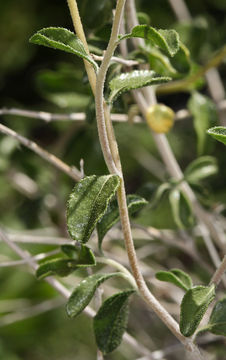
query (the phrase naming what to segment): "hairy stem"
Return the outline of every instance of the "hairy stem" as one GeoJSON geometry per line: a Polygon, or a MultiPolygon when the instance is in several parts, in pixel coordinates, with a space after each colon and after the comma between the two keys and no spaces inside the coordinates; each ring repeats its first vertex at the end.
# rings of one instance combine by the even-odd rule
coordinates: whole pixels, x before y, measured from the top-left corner
{"type": "MultiPolygon", "coordinates": [[[[76,0],[67,0],[70,12],[74,27],[76,33],[78,37],[82,42],[87,53],[89,54],[89,50],[82,24],[77,4],[76,0]]],[[[96,75],[92,65],[88,62],[85,59],[84,62],[90,85],[94,94],[95,94],[96,82],[96,75]]]]}
{"type": "MultiPolygon", "coordinates": [[[[125,240],[125,244],[132,272],[141,296],[146,302],[155,312],[171,331],[192,354],[196,354],[196,359],[202,359],[198,349],[192,343],[190,339],[187,339],[180,333],[178,324],[162,306],[152,294],[148,288],[143,278],[139,265],[133,242],[129,217],[128,212],[124,182],[123,178],[121,178],[121,184],[118,191],[118,201],[123,234],[125,240]]],[[[118,35],[120,23],[122,16],[125,3],[125,0],[119,0],[116,7],[115,18],[113,23],[111,37],[102,63],[97,77],[96,98],[96,110],[99,123],[104,122],[104,96],[103,94],[106,75],[110,62],[112,56],[116,47],[116,43],[118,35]]],[[[101,137],[99,141],[102,141],[101,137]]]]}

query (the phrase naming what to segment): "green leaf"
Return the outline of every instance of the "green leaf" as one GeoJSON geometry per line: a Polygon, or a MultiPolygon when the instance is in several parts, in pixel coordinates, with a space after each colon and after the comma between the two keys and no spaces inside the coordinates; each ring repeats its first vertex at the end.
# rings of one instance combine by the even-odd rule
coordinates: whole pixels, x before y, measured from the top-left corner
{"type": "Polygon", "coordinates": [[[170,282],[186,291],[190,289],[192,286],[192,280],[188,274],[179,269],[172,269],[169,271],[160,271],[155,274],[157,275],[155,275],[158,280],[163,281],[170,282]]]}
{"type": "Polygon", "coordinates": [[[186,195],[181,191],[177,188],[172,189],[169,194],[169,199],[171,207],[174,220],[177,226],[182,229],[193,226],[194,222],[194,219],[190,202],[186,195]]]}
{"type": "Polygon", "coordinates": [[[82,58],[91,63],[96,71],[98,70],[98,66],[94,60],[89,56],[84,47],[80,39],[72,32],[66,29],[58,27],[48,27],[50,28],[45,28],[39,31],[32,36],[29,41],[32,43],[60,50],[74,54],[82,58]]]}
{"type": "Polygon", "coordinates": [[[206,286],[196,286],[188,290],[184,296],[181,304],[180,323],[180,330],[183,335],[187,337],[192,335],[194,333],[202,319],[209,305],[215,297],[215,285],[204,287],[206,286]]]}
{"type": "Polygon", "coordinates": [[[78,257],[79,248],[77,246],[70,244],[64,244],[66,245],[62,245],[61,248],[62,252],[69,257],[75,259],[79,258],[78,257]]]}
{"type": "Polygon", "coordinates": [[[109,84],[111,92],[108,100],[109,102],[113,102],[118,96],[125,92],[139,88],[140,88],[151,85],[156,85],[162,83],[167,82],[171,80],[172,79],[168,77],[164,77],[157,74],[153,71],[145,70],[137,70],[130,72],[126,73],[122,73],[118,76],[112,79],[109,84]]]}
{"type": "Polygon", "coordinates": [[[151,202],[151,206],[154,207],[158,205],[158,204],[161,200],[165,192],[171,189],[172,187],[172,185],[170,183],[166,182],[167,183],[163,183],[159,186],[158,187],[155,193],[154,194],[153,198],[151,202]]]}
{"type": "Polygon", "coordinates": [[[73,239],[82,243],[86,243],[89,239],[97,223],[104,214],[111,199],[120,184],[120,178],[116,175],[98,176],[94,175],[89,177],[86,177],[76,184],[69,198],[67,209],[67,225],[69,233],[72,238],[73,239]]]}
{"type": "Polygon", "coordinates": [[[206,131],[209,127],[211,123],[216,121],[217,117],[217,112],[216,107],[212,100],[205,96],[197,92],[194,92],[189,100],[188,104],[188,108],[192,115],[194,120],[194,125],[197,136],[197,149],[198,155],[203,155],[206,139],[206,131]]]}
{"type": "Polygon", "coordinates": [[[81,282],[80,283],[75,289],[72,293],[67,303],[66,308],[67,313],[69,317],[74,317],[81,313],[89,303],[94,295],[97,288],[105,281],[115,276],[120,276],[120,273],[112,273],[108,274],[95,274],[88,277],[81,282]]]}
{"type": "MultiPolygon", "coordinates": [[[[119,211],[118,206],[117,200],[112,200],[114,201],[111,201],[106,212],[100,221],[98,222],[97,227],[98,237],[99,247],[101,247],[102,241],[105,235],[111,227],[117,223],[120,219],[119,211]]],[[[136,212],[145,206],[148,202],[143,198],[138,195],[128,195],[127,198],[127,205],[130,216],[131,215],[135,212],[136,212]]]]}
{"type": "Polygon", "coordinates": [[[189,164],[184,173],[185,178],[188,182],[193,183],[198,183],[205,178],[215,174],[218,172],[217,160],[214,157],[210,156],[204,156],[196,159],[192,162],[189,164]]]}
{"type": "Polygon", "coordinates": [[[77,260],[79,266],[85,265],[90,266],[96,265],[96,262],[95,257],[91,249],[85,245],[81,244],[79,246],[69,245],[71,244],[67,244],[61,246],[62,251],[69,257],[77,260]]]}
{"type": "Polygon", "coordinates": [[[73,259],[54,259],[40,265],[36,272],[36,275],[38,279],[42,279],[48,276],[57,275],[63,277],[67,276],[73,272],[78,268],[77,263],[77,261],[73,259]]]}
{"type": "Polygon", "coordinates": [[[226,145],[226,127],[221,126],[218,126],[208,129],[207,133],[213,137],[215,139],[221,142],[225,145],[226,145]]]}
{"type": "Polygon", "coordinates": [[[130,295],[134,293],[134,290],[130,290],[122,292],[116,294],[104,301],[98,312],[94,318],[94,331],[98,348],[99,348],[102,353],[105,354],[109,353],[115,350],[120,344],[122,340],[123,335],[126,329],[128,320],[128,299],[130,295]]]}
{"type": "Polygon", "coordinates": [[[181,42],[180,41],[179,49],[177,53],[175,55],[171,60],[171,62],[172,66],[176,69],[178,73],[184,74],[188,74],[191,69],[191,66],[190,53],[187,47],[181,42]]]}
{"type": "Polygon", "coordinates": [[[123,40],[124,39],[132,38],[136,37],[143,38],[149,41],[152,46],[157,46],[164,50],[168,55],[173,56],[176,54],[179,49],[179,37],[178,33],[174,30],[158,30],[154,28],[147,25],[138,25],[133,28],[131,33],[119,37],[119,41],[123,40]]]}
{"type": "Polygon", "coordinates": [[[207,330],[214,334],[226,336],[226,297],[224,297],[216,303],[211,314],[209,322],[206,329],[207,330]]]}

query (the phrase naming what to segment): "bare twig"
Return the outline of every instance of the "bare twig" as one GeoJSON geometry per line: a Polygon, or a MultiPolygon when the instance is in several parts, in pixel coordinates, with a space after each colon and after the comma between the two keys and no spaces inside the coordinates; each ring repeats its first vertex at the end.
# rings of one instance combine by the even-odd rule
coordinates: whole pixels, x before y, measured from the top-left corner
{"type": "MultiPolygon", "coordinates": [[[[41,111],[34,111],[22,109],[14,108],[2,108],[0,111],[0,115],[10,115],[36,119],[42,120],[46,122],[59,121],[73,121],[84,122],[86,117],[85,113],[72,113],[58,114],[41,111]]],[[[175,117],[176,121],[189,119],[193,115],[186,109],[181,109],[176,112],[175,117]]],[[[114,122],[127,122],[129,118],[127,114],[111,114],[111,120],[114,122]]],[[[226,100],[222,99],[224,100],[219,101],[216,105],[218,112],[223,113],[226,111],[226,100]]],[[[139,123],[143,122],[143,118],[139,115],[135,115],[132,120],[132,123],[139,123]]]]}
{"type": "Polygon", "coordinates": [[[42,158],[69,176],[76,181],[79,181],[81,178],[81,174],[79,170],[75,167],[71,167],[69,166],[61,160],[54,155],[48,152],[32,141],[19,134],[13,130],[7,127],[2,124],[0,124],[0,132],[6,135],[13,137],[26,147],[28,148],[37,154],[42,158]]]}
{"type": "Polygon", "coordinates": [[[7,267],[13,267],[23,265],[28,263],[28,260],[33,260],[38,261],[44,259],[49,256],[54,255],[60,252],[58,250],[54,250],[46,253],[42,253],[34,256],[29,257],[31,258],[18,260],[12,261],[7,261],[0,263],[0,268],[7,267]]]}
{"type": "MultiPolygon", "coordinates": [[[[17,254],[23,259],[27,261],[28,265],[34,270],[38,269],[37,268],[37,263],[33,260],[28,252],[23,250],[17,245],[11,241],[5,232],[1,229],[0,230],[0,238],[17,254]]],[[[127,333],[125,333],[123,337],[123,338],[136,352],[141,354],[142,355],[149,355],[151,360],[152,358],[151,353],[147,348],[136,341],[132,336],[127,333]]],[[[70,295],[71,292],[59,282],[59,281],[52,277],[50,277],[45,279],[46,283],[47,282],[58,292],[65,298],[68,299],[70,295]]],[[[95,316],[95,312],[91,307],[87,306],[84,310],[84,311],[89,317],[93,317],[95,316]]]]}
{"type": "Polygon", "coordinates": [[[56,298],[58,299],[53,299],[45,301],[39,304],[28,307],[29,308],[22,309],[18,312],[16,312],[2,316],[1,315],[0,322],[0,327],[6,326],[14,323],[20,321],[30,318],[55,309],[63,305],[64,301],[60,298],[56,298]]]}
{"type": "MultiPolygon", "coordinates": [[[[129,67],[134,66],[140,64],[137,61],[133,60],[129,60],[113,56],[111,58],[111,62],[115,62],[126,66],[129,67]]],[[[92,58],[93,56],[94,60],[101,61],[103,60],[103,56],[100,56],[92,54],[92,58]]]]}
{"type": "Polygon", "coordinates": [[[215,284],[217,286],[222,279],[223,277],[224,272],[225,274],[226,268],[226,255],[225,255],[220,265],[214,274],[210,282],[210,284],[215,284]]]}

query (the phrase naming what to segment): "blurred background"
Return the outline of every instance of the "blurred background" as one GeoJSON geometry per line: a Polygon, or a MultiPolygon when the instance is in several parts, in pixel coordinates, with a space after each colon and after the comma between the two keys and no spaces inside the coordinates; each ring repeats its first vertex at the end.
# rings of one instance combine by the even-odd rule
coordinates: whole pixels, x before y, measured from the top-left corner
{"type": "MultiPolygon", "coordinates": [[[[1,115],[1,122],[26,137],[34,141],[69,164],[79,168],[80,160],[84,159],[84,170],[86,175],[107,173],[98,140],[95,119],[94,103],[81,60],[69,54],[30,44],[29,39],[34,33],[44,27],[57,26],[73,29],[66,1],[58,0],[19,0],[0,1],[0,108],[12,108],[66,114],[72,112],[85,112],[86,121],[54,121],[48,123],[42,120],[10,115],[1,115]]],[[[61,298],[45,282],[37,282],[26,266],[0,269],[0,360],[47,360],[97,359],[91,321],[85,314],[73,321],[67,318],[61,298]]],[[[74,182],[28,149],[21,146],[15,139],[0,134],[0,223],[12,237],[16,234],[23,236],[50,236],[67,237],[65,221],[65,205],[74,182]]],[[[159,28],[175,28],[190,51],[194,64],[203,65],[225,44],[226,24],[226,0],[187,0],[192,19],[178,24],[175,13],[167,0],[139,0],[137,4],[140,21],[159,28]]],[[[152,139],[145,124],[126,124],[115,124],[115,129],[119,145],[128,193],[138,193],[150,200],[155,190],[167,176],[152,139]],[[157,164],[157,174],[149,164],[157,164]]],[[[105,49],[109,36],[111,16],[115,1],[79,0],[79,5],[86,32],[91,39],[91,46],[105,49]]],[[[132,304],[130,332],[147,346],[151,343],[155,349],[173,344],[174,340],[161,323],[136,300],[132,304]],[[147,334],[152,335],[152,341],[147,334]]],[[[218,159],[219,173],[207,179],[201,189],[197,189],[201,200],[206,208],[213,209],[220,204],[225,210],[226,198],[225,186],[226,158],[223,147],[210,139],[206,139],[202,155],[214,155],[218,159]]],[[[168,138],[183,170],[197,156],[197,140],[192,118],[178,121],[168,138]]],[[[155,209],[149,207],[134,219],[139,225],[175,230],[175,225],[166,196],[155,209]]],[[[186,108],[190,95],[187,91],[181,93],[160,95],[159,100],[177,111],[186,108]]],[[[171,261],[167,260],[167,267],[179,266],[184,262],[192,273],[197,271],[197,265],[187,256],[172,248],[171,261]]],[[[106,359],[136,359],[131,349],[124,344],[106,359]]],[[[130,95],[126,95],[115,105],[114,112],[125,113],[131,110],[132,102],[130,95]]],[[[162,249],[161,254],[157,251],[147,259],[155,269],[171,251],[162,249]]],[[[54,246],[22,244],[33,254],[53,250],[54,246]]],[[[16,259],[15,255],[0,242],[0,262],[16,259]]],[[[224,61],[219,69],[223,85],[226,79],[226,66],[224,61]]],[[[198,87],[203,94],[210,95],[204,81],[198,87]]],[[[209,279],[204,270],[198,269],[202,281],[209,279]]],[[[213,114],[209,125],[214,125],[219,122],[213,114]]],[[[219,347],[219,359],[223,359],[223,347],[222,343],[219,347]]],[[[120,243],[115,239],[116,246],[120,249],[120,243]]]]}

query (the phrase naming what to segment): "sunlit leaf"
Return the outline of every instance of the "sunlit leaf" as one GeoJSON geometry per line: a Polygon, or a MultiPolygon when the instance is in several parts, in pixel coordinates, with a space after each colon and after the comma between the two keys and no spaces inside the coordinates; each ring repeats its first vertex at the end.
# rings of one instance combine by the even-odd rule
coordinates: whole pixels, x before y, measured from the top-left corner
{"type": "Polygon", "coordinates": [[[94,329],[97,345],[103,354],[109,353],[115,350],[120,344],[122,340],[122,337],[126,329],[128,320],[128,299],[130,295],[134,293],[134,290],[128,290],[114,295],[106,300],[104,302],[94,318],[94,329]]]}
{"type": "Polygon", "coordinates": [[[89,177],[86,177],[76,184],[69,198],[67,209],[67,223],[69,234],[75,240],[84,243],[88,241],[97,223],[104,214],[110,200],[115,193],[120,183],[120,178],[116,175],[98,176],[94,175],[89,177]]]}
{"type": "Polygon", "coordinates": [[[226,127],[221,126],[218,126],[211,128],[206,132],[210,135],[215,139],[221,142],[225,145],[226,145],[226,127]]]}
{"type": "Polygon", "coordinates": [[[153,71],[145,70],[136,70],[134,71],[120,74],[120,75],[112,79],[109,84],[111,92],[108,100],[109,102],[113,102],[119,95],[125,92],[139,88],[140,88],[151,85],[156,85],[162,83],[167,82],[171,80],[172,79],[168,77],[164,77],[157,74],[153,71]]]}
{"type": "Polygon", "coordinates": [[[196,286],[188,290],[184,296],[181,304],[180,323],[180,330],[183,335],[187,337],[192,335],[195,331],[200,323],[209,305],[213,300],[215,296],[215,285],[204,287],[206,286],[196,286]]]}

